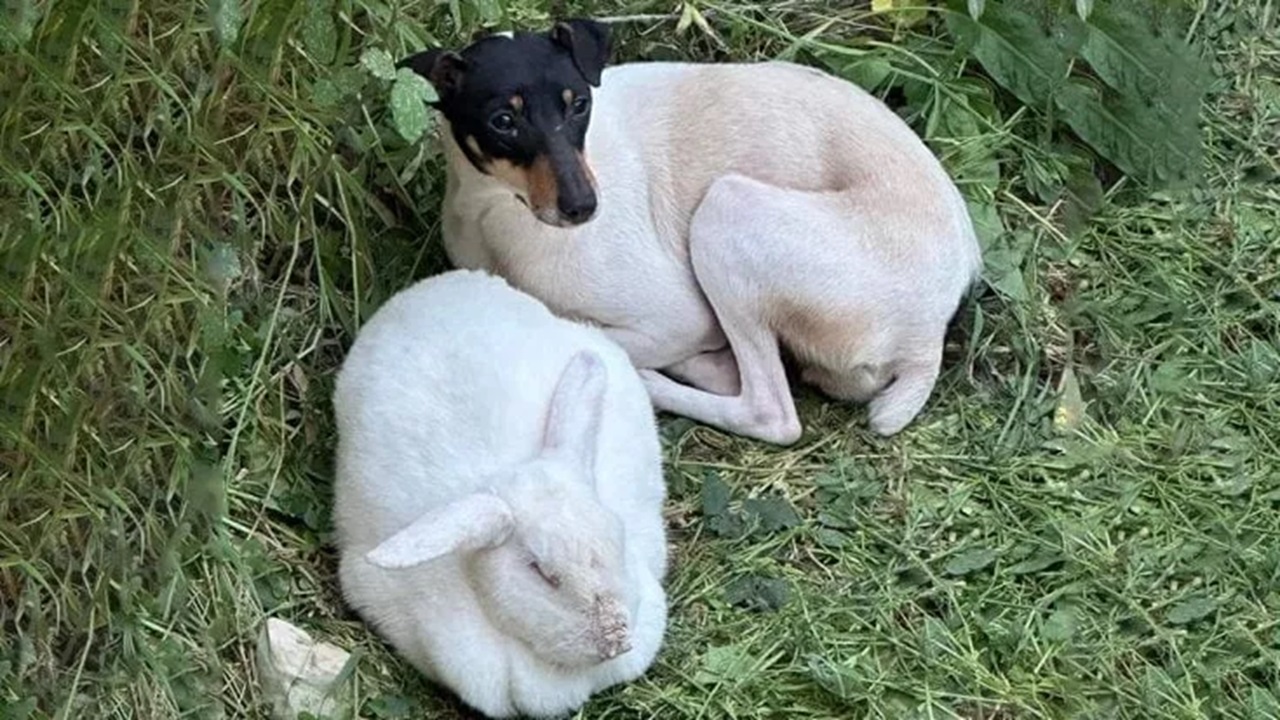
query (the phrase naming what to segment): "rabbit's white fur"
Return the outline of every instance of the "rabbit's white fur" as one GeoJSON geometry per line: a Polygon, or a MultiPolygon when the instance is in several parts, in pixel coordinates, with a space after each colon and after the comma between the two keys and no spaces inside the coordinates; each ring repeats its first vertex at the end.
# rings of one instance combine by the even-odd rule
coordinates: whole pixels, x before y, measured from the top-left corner
{"type": "Polygon", "coordinates": [[[454,271],[421,281],[390,299],[361,330],[337,378],[334,401],[339,432],[334,510],[341,556],[340,579],[346,601],[418,669],[488,716],[557,716],[577,709],[595,692],[642,675],[656,657],[666,627],[666,543],[661,508],[665,496],[659,443],[650,400],[626,354],[596,329],[554,317],[539,301],[482,272],[454,271]]]}

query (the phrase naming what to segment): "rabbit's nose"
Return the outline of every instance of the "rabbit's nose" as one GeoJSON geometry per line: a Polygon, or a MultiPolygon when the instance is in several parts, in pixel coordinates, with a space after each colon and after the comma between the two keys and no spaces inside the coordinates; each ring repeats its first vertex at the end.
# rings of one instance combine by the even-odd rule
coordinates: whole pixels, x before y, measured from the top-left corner
{"type": "Polygon", "coordinates": [[[602,643],[599,649],[600,657],[602,661],[607,661],[629,652],[632,648],[630,641],[625,637],[619,641],[610,643],[602,643]]]}
{"type": "Polygon", "coordinates": [[[619,622],[603,626],[597,637],[597,651],[602,661],[610,660],[631,650],[632,645],[628,629],[625,623],[619,622]]]}
{"type": "Polygon", "coordinates": [[[609,660],[631,650],[627,615],[615,598],[596,595],[593,622],[595,632],[597,651],[602,660],[609,660]]]}

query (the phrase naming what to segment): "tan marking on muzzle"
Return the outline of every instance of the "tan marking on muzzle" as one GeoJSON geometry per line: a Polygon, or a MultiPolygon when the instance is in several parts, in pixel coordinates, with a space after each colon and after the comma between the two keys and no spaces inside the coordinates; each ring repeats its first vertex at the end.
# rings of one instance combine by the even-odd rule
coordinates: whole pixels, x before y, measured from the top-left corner
{"type": "Polygon", "coordinates": [[[530,181],[528,170],[503,159],[492,159],[487,162],[486,169],[491,175],[509,186],[523,197],[528,197],[530,181]]]}
{"type": "Polygon", "coordinates": [[[558,214],[558,184],[549,157],[545,155],[538,155],[527,171],[527,195],[530,206],[535,213],[558,214]]]}
{"type": "MultiPolygon", "coordinates": [[[[489,159],[485,167],[489,174],[511,187],[527,204],[532,212],[540,218],[553,223],[559,219],[559,210],[558,206],[559,190],[558,184],[549,156],[540,154],[528,168],[523,168],[503,159],[489,159]]],[[[598,185],[594,174],[583,153],[575,150],[574,154],[579,166],[587,178],[592,190],[598,194],[598,185]]]]}

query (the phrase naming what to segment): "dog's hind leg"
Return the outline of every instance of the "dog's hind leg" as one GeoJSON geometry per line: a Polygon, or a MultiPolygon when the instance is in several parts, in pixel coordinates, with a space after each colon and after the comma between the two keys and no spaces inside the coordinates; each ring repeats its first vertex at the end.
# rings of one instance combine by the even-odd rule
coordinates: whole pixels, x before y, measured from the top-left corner
{"type": "Polygon", "coordinates": [[[939,357],[915,362],[904,362],[895,367],[895,376],[888,386],[871,400],[869,408],[869,425],[874,432],[882,436],[891,436],[903,429],[921,412],[928,400],[939,376],[941,363],[939,347],[939,357]]]}
{"type": "Polygon", "coordinates": [[[727,347],[721,350],[701,353],[663,369],[665,373],[687,384],[710,393],[727,396],[737,395],[740,391],[739,373],[736,360],[732,350],[727,347]]]}
{"type": "Polygon", "coordinates": [[[825,394],[833,398],[861,403],[870,401],[869,412],[869,425],[874,432],[885,437],[898,433],[915,418],[923,408],[931,394],[940,371],[941,343],[916,357],[876,367],[855,365],[841,372],[834,372],[818,366],[810,366],[802,373],[802,379],[816,386],[825,394]]]}
{"type": "Polygon", "coordinates": [[[656,408],[684,416],[741,435],[781,445],[789,445],[799,439],[801,428],[790,392],[776,339],[763,325],[744,322],[727,313],[722,322],[740,369],[740,392],[735,396],[720,395],[681,384],[654,370],[639,370],[656,408]]]}
{"type": "Polygon", "coordinates": [[[844,196],[778,188],[734,174],[715,181],[695,214],[690,229],[690,257],[696,277],[728,340],[740,372],[740,393],[730,397],[701,392],[649,371],[644,376],[655,406],[740,434],[780,444],[793,443],[802,432],[779,352],[779,342],[785,342],[808,371],[802,375],[836,398],[870,402],[870,425],[883,436],[897,433],[921,411],[937,379],[941,358],[942,329],[929,312],[931,303],[916,297],[917,290],[903,279],[913,270],[912,259],[893,241],[895,228],[885,228],[844,196]]]}
{"type": "Polygon", "coordinates": [[[767,322],[768,306],[779,282],[784,286],[804,281],[803,268],[796,268],[798,240],[812,237],[804,217],[812,208],[779,207],[787,202],[786,192],[732,175],[715,182],[692,220],[690,231],[690,257],[698,284],[710,303],[728,342],[738,369],[739,389],[735,396],[718,395],[681,384],[655,371],[642,372],[655,407],[736,433],[775,444],[787,445],[797,441],[802,433],[775,333],[767,322]],[[795,222],[801,223],[800,234],[793,233],[795,222]]]}

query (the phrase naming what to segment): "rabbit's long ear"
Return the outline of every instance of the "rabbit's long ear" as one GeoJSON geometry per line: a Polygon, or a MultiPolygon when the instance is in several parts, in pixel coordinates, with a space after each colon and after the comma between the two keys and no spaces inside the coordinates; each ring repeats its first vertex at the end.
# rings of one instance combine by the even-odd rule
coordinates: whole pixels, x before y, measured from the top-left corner
{"type": "Polygon", "coordinates": [[[409,568],[451,553],[468,552],[498,545],[505,541],[513,529],[514,522],[510,507],[505,501],[491,493],[474,493],[426,513],[367,553],[365,559],[372,564],[387,569],[409,568]]]}
{"type": "Polygon", "coordinates": [[[607,381],[607,371],[603,360],[592,351],[581,351],[572,357],[562,373],[552,398],[544,437],[543,452],[545,456],[577,464],[585,472],[590,472],[595,465],[596,451],[607,381]]]}

